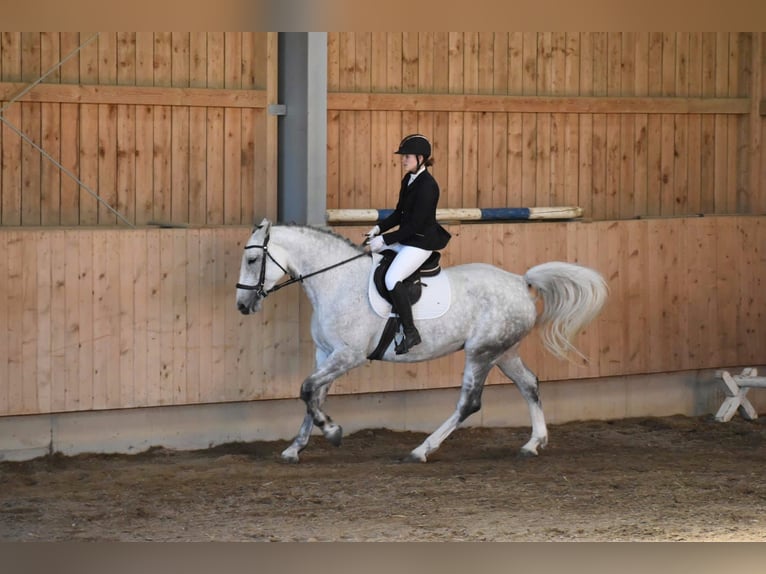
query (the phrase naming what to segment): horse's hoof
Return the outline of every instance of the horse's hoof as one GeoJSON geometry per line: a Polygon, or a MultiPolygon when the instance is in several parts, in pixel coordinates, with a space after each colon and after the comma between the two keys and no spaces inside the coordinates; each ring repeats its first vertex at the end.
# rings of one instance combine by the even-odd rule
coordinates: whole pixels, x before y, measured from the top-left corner
{"type": "Polygon", "coordinates": [[[538,452],[535,450],[522,448],[519,452],[518,454],[519,458],[533,458],[537,456],[538,456],[538,452]]]}
{"type": "Polygon", "coordinates": [[[341,445],[343,433],[342,427],[340,425],[336,425],[331,429],[327,430],[325,434],[325,438],[333,445],[337,447],[341,445]]]}
{"type": "Polygon", "coordinates": [[[421,455],[415,454],[414,452],[410,452],[407,456],[402,459],[402,462],[407,463],[423,463],[427,462],[426,457],[421,455]]]}
{"type": "Polygon", "coordinates": [[[293,452],[284,451],[281,455],[282,461],[286,463],[294,464],[299,462],[299,457],[297,453],[293,452]]]}

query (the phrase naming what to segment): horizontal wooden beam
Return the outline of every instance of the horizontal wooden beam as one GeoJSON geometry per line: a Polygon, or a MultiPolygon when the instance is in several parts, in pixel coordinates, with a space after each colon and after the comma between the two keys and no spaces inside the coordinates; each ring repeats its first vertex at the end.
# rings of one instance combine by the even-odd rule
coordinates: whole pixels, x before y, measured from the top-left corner
{"type": "Polygon", "coordinates": [[[574,113],[613,113],[617,114],[634,113],[663,114],[750,114],[750,99],[744,98],[639,97],[557,96],[508,96],[486,95],[358,93],[334,92],[328,94],[328,110],[369,111],[420,111],[481,112],[574,113]]]}
{"type": "MultiPolygon", "coordinates": [[[[43,83],[36,86],[17,101],[26,102],[105,104],[151,105],[239,108],[267,108],[266,90],[211,89],[201,88],[157,87],[99,85],[48,84],[43,83]]],[[[2,82],[0,86],[0,101],[9,101],[26,88],[29,84],[2,82]]]]}

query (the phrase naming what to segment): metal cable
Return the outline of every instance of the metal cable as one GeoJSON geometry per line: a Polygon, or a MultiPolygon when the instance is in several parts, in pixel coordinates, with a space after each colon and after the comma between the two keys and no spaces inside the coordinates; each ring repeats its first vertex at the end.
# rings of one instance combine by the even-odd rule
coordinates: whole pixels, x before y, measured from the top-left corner
{"type": "Polygon", "coordinates": [[[93,191],[74,174],[25,134],[5,118],[2,113],[11,105],[16,102],[77,53],[99,35],[98,31],[50,69],[43,74],[40,78],[25,88],[10,100],[0,110],[0,121],[20,137],[34,148],[44,157],[50,161],[60,170],[76,182],[78,186],[85,190],[119,219],[132,228],[136,226],[93,191]]]}

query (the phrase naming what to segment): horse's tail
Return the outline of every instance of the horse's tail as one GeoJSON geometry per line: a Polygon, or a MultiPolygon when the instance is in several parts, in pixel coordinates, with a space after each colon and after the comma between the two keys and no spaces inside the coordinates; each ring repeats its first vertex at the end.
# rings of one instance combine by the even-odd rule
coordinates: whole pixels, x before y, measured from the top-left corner
{"type": "Polygon", "coordinates": [[[578,331],[592,321],[602,309],[608,295],[608,286],[602,276],[592,269],[579,265],[562,262],[549,262],[532,267],[525,273],[524,278],[530,286],[535,288],[543,300],[544,308],[537,321],[540,328],[540,336],[546,348],[557,357],[570,360],[569,351],[574,353],[587,361],[587,358],[570,342],[578,331]]]}

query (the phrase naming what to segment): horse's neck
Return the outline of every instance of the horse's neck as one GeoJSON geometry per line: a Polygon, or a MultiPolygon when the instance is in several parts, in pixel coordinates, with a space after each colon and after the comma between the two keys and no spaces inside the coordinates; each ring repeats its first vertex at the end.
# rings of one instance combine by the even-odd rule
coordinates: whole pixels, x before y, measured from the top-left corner
{"type": "MultiPolygon", "coordinates": [[[[273,228],[273,241],[281,247],[288,255],[288,270],[296,277],[308,275],[352,257],[358,253],[349,245],[331,235],[307,228],[283,226],[273,228]]],[[[339,282],[326,273],[320,273],[302,283],[311,302],[316,306],[322,297],[330,296],[338,290],[348,289],[344,282],[339,282]]]]}

